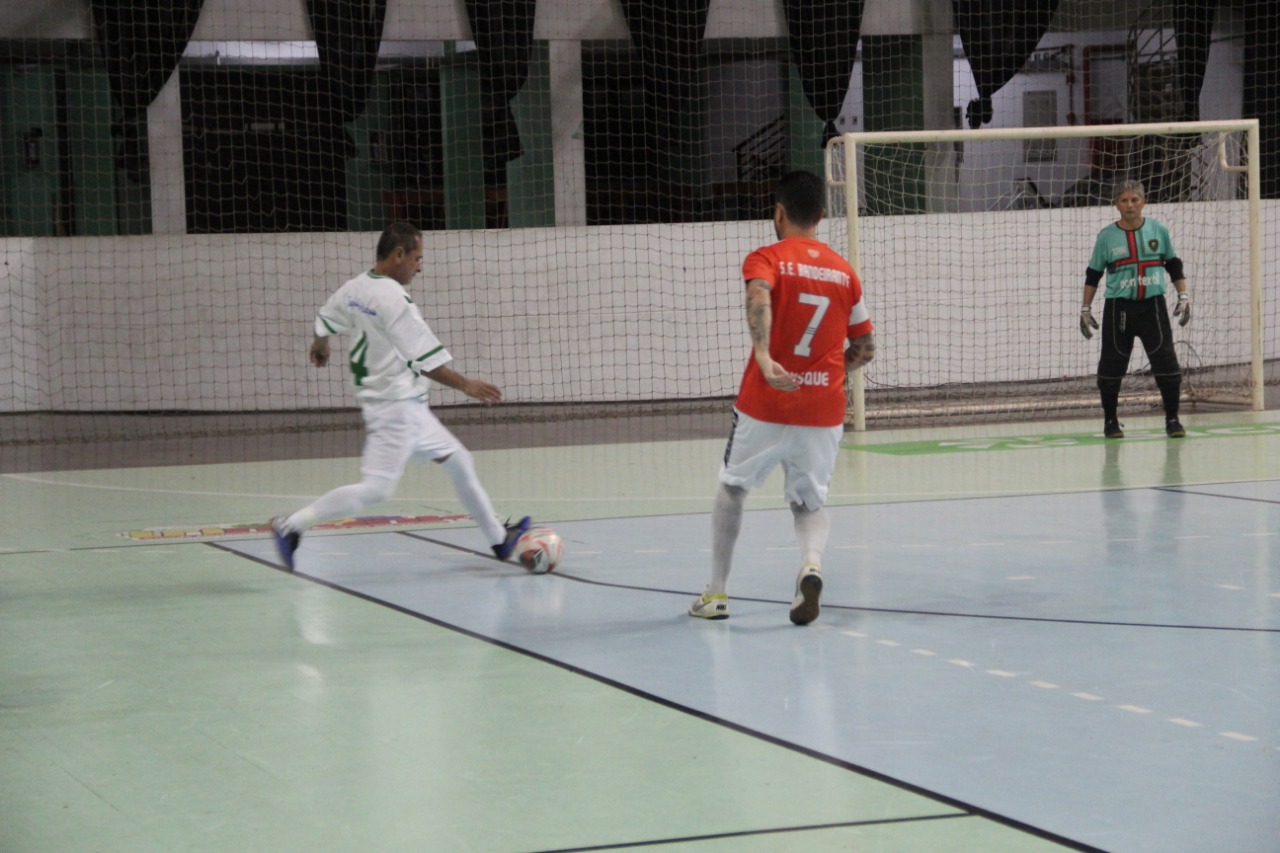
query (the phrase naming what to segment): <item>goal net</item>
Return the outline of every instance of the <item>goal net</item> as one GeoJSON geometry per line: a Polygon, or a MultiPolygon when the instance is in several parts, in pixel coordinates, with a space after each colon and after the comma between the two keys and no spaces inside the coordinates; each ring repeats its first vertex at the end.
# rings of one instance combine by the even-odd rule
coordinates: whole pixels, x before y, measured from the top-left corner
{"type": "MultiPolygon", "coordinates": [[[[1030,419],[1070,415],[1096,408],[1099,335],[1085,341],[1077,326],[1084,276],[1098,231],[1117,218],[1112,199],[1115,183],[1128,177],[1142,181],[1148,197],[1144,215],[1165,222],[1186,272],[1194,313],[1187,327],[1174,326],[1177,352],[1184,372],[1183,398],[1196,403],[1262,407],[1264,320],[1262,316],[1256,121],[1237,121],[894,133],[845,134],[828,142],[827,173],[836,223],[869,293],[881,343],[877,359],[863,371],[851,394],[849,423],[979,418],[1030,419]]],[[[1159,399],[1140,343],[1135,349],[1121,399],[1125,411],[1159,410],[1159,399]]],[[[1101,317],[1101,287],[1094,313],[1101,317]]]]}

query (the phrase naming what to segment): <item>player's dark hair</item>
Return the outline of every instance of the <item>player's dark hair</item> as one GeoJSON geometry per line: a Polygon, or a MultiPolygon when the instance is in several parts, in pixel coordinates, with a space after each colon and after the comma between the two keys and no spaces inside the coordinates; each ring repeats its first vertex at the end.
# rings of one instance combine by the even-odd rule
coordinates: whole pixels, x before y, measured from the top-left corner
{"type": "Polygon", "coordinates": [[[376,250],[376,259],[380,261],[390,256],[397,248],[401,248],[408,254],[416,248],[422,232],[415,225],[403,220],[398,220],[390,223],[382,233],[378,242],[376,250]]]}
{"type": "Polygon", "coordinates": [[[783,176],[778,185],[776,199],[784,208],[790,221],[799,226],[807,228],[817,225],[823,216],[825,203],[825,188],[822,178],[811,172],[800,170],[790,172],[783,176]]]}

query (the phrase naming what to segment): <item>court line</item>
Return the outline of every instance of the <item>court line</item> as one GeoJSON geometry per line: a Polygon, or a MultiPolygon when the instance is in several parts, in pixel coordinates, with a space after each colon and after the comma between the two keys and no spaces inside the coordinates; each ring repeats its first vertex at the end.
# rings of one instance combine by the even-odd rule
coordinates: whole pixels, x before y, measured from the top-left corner
{"type": "Polygon", "coordinates": [[[770,835],[775,835],[832,829],[879,826],[953,819],[971,819],[977,815],[963,813],[937,814],[908,817],[794,826],[688,836],[647,839],[648,840],[568,848],[558,848],[541,851],[531,851],[531,853],[591,853],[598,851],[618,850],[679,843],[770,835]]]}
{"type": "MultiPolygon", "coordinates": [[[[1206,486],[1269,482],[1277,482],[1275,477],[1253,479],[1181,484],[1177,486],[1162,484],[1133,485],[1114,489],[1093,487],[1073,487],[1058,489],[991,489],[960,492],[885,491],[829,492],[828,506],[837,501],[849,501],[849,505],[859,504],[873,505],[878,499],[890,503],[918,503],[1103,493],[1123,491],[1156,490],[1224,497],[1238,497],[1186,490],[1206,486]]],[[[320,493],[292,494],[188,490],[75,482],[19,473],[4,473],[0,477],[33,484],[81,489],[161,495],[290,501],[313,500],[320,493]]],[[[547,503],[564,505],[581,504],[626,504],[667,503],[673,501],[711,501],[714,489],[691,495],[637,496],[613,497],[527,497],[500,495],[501,502],[534,504],[547,503]]],[[[389,499],[386,503],[414,503],[441,499],[439,495],[401,495],[389,499]]]]}
{"type": "MultiPolygon", "coordinates": [[[[556,667],[636,697],[755,739],[854,773],[958,810],[965,814],[981,817],[1010,828],[1082,853],[1108,853],[1102,849],[1062,836],[1016,819],[897,778],[876,770],[805,747],[657,695],[544,654],[442,620],[338,583],[296,571],[291,573],[301,579],[386,608],[395,612],[556,667]]],[[[225,546],[216,542],[204,542],[206,546],[229,552],[277,571],[288,572],[266,560],[225,546]]],[[[471,553],[479,553],[466,548],[445,543],[434,543],[471,553]]],[[[569,848],[559,853],[567,853],[571,850],[593,848],[569,848]]],[[[406,531],[399,535],[412,536],[406,531]]]]}

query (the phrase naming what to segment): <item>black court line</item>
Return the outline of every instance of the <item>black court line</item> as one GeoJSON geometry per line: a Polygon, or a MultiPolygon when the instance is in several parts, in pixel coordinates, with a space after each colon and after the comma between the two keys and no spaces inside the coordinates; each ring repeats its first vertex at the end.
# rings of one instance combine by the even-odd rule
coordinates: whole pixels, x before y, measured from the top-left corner
{"type": "MultiPolygon", "coordinates": [[[[966,814],[981,817],[1015,830],[1084,853],[1108,853],[1108,851],[1057,834],[1016,819],[914,784],[864,766],[811,749],[676,702],[557,659],[436,618],[384,599],[297,571],[291,572],[267,560],[235,550],[215,541],[203,544],[350,596],[418,620],[561,669],[639,698],[780,748],[788,750],[956,809],[966,814]]],[[[461,546],[448,546],[473,554],[481,553],[461,546]]],[[[414,535],[406,530],[402,535],[414,535]]]]}
{"type": "MultiPolygon", "coordinates": [[[[906,608],[886,608],[822,603],[823,610],[945,617],[950,618],[994,620],[1020,622],[1156,629],[1183,629],[1187,630],[1255,633],[1280,633],[1280,628],[1272,628],[1166,623],[1149,623],[1057,617],[1039,617],[923,610],[906,608]]],[[[554,570],[553,575],[571,581],[593,586],[640,592],[697,597],[698,591],[668,589],[597,580],[554,570]]],[[[476,556],[494,558],[467,547],[432,538],[417,531],[396,531],[400,534],[425,542],[476,556]]],[[[730,600],[767,604],[790,605],[790,600],[737,596],[730,600]]]]}
{"type": "MultiPolygon", "coordinates": [[[[1206,497],[1266,504],[1280,506],[1280,499],[1261,498],[1239,495],[1233,495],[1202,491],[1197,491],[1198,487],[1194,485],[1181,485],[1179,486],[1154,486],[1149,488],[1154,491],[1161,491],[1181,495],[1206,497]]],[[[1271,480],[1262,481],[1243,481],[1246,482],[1276,482],[1271,480]]],[[[1222,485],[1221,483],[1207,485],[1222,485]]]]}
{"type": "Polygon", "coordinates": [[[679,837],[672,837],[583,847],[563,848],[528,852],[533,853],[590,853],[594,851],[620,850],[677,843],[694,842],[779,834],[784,834],[832,829],[864,827],[958,819],[968,819],[975,816],[970,814],[939,814],[914,817],[807,825],[679,837]]]}

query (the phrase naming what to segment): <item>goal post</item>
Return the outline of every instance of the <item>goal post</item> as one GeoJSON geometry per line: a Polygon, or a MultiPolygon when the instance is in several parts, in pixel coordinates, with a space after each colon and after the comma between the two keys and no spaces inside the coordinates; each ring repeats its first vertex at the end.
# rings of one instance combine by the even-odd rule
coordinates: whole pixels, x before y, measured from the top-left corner
{"type": "MultiPolygon", "coordinates": [[[[831,242],[840,244],[861,277],[880,340],[877,359],[851,377],[847,426],[865,430],[867,419],[906,424],[992,416],[1027,420],[1084,415],[1097,408],[1095,373],[1099,339],[1083,340],[1076,323],[1085,271],[1097,232],[1115,218],[1112,198],[1114,183],[1128,177],[1142,181],[1147,191],[1146,215],[1164,222],[1186,267],[1193,308],[1192,322],[1174,329],[1186,399],[1262,409],[1268,321],[1264,316],[1258,120],[991,129],[848,133],[829,140],[825,158],[831,242]]],[[[1126,412],[1159,405],[1153,382],[1141,375],[1149,367],[1140,345],[1132,358],[1121,404],[1126,412]]]]}

